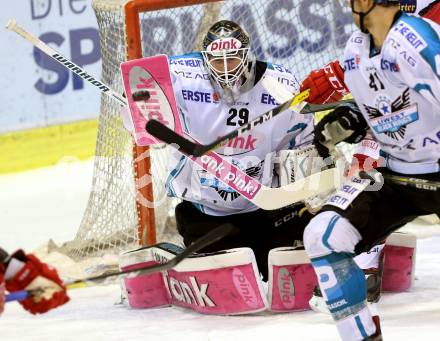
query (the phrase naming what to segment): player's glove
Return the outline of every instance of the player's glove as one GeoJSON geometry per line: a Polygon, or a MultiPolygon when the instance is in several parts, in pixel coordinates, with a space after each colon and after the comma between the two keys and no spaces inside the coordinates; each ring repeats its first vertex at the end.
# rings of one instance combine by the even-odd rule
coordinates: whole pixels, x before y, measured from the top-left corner
{"type": "Polygon", "coordinates": [[[327,157],[330,155],[336,144],[340,142],[357,143],[364,139],[368,129],[368,125],[358,107],[354,104],[347,103],[339,106],[320,120],[314,129],[314,143],[321,157],[327,157]]]}
{"type": "Polygon", "coordinates": [[[11,256],[6,273],[6,289],[11,292],[22,290],[32,291],[32,295],[28,298],[19,302],[25,309],[34,314],[44,313],[69,301],[69,297],[67,296],[66,289],[58,275],[56,270],[41,262],[38,258],[31,254],[26,254],[21,250],[19,250],[11,256]],[[9,266],[19,269],[11,278],[8,278],[9,266]]]}
{"type": "Polygon", "coordinates": [[[321,69],[312,71],[305,79],[302,83],[300,90],[300,92],[310,88],[311,92],[306,102],[317,104],[339,101],[345,95],[349,92],[344,82],[344,72],[338,61],[332,61],[321,69]]]}

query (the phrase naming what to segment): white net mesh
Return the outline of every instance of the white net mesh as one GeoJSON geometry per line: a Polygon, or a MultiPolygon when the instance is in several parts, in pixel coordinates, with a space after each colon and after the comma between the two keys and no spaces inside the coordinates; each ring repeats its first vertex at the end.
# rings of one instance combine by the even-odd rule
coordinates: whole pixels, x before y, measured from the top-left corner
{"type": "MultiPolygon", "coordinates": [[[[197,50],[204,33],[217,19],[229,19],[235,21],[249,33],[255,55],[261,60],[266,60],[283,65],[294,72],[300,81],[313,69],[341,56],[343,47],[353,29],[351,13],[344,12],[336,0],[295,0],[291,1],[277,0],[235,0],[179,8],[139,13],[143,57],[158,54],[177,55],[197,50]]],[[[104,95],[101,101],[101,111],[92,190],[87,208],[75,240],[66,246],[70,254],[78,258],[84,255],[127,248],[137,242],[136,182],[134,177],[131,138],[122,125],[119,105],[104,95]]],[[[92,0],[99,26],[102,56],[102,80],[122,94],[122,86],[119,64],[127,59],[126,53],[127,39],[123,6],[128,0],[92,0]]],[[[159,146],[151,154],[154,197],[163,203],[164,196],[164,181],[166,177],[167,148],[159,146]]],[[[172,223],[173,203],[168,199],[155,211],[158,240],[170,239],[170,235],[174,235],[172,223]]]]}

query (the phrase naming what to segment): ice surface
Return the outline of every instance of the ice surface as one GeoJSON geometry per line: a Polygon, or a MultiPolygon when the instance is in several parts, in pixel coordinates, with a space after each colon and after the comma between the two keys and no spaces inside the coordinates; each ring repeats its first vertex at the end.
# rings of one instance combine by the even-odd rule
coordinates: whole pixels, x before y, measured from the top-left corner
{"type": "MultiPolygon", "coordinates": [[[[6,309],[0,320],[0,341],[19,340],[149,340],[227,341],[286,340],[338,340],[338,335],[330,317],[310,311],[301,313],[281,314],[266,313],[252,316],[204,316],[178,308],[166,308],[151,310],[133,310],[114,303],[119,301],[120,291],[118,285],[70,290],[71,301],[66,305],[43,315],[37,316],[30,315],[15,302],[7,304],[6,309]]],[[[92,161],[60,165],[24,173],[0,177],[0,244],[11,252],[19,246],[31,250],[52,237],[58,243],[72,239],[81,219],[88,197],[92,173],[92,161]]],[[[440,227],[418,222],[404,228],[419,234],[415,286],[410,292],[397,294],[384,294],[380,306],[384,336],[387,341],[424,340],[440,340],[440,227]]]]}

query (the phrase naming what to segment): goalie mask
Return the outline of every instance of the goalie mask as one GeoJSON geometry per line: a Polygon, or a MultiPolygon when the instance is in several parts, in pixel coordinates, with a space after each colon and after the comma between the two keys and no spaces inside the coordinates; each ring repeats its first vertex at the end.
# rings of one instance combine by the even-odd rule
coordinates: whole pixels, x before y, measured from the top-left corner
{"type": "Polygon", "coordinates": [[[248,34],[238,25],[231,21],[223,20],[216,23],[209,29],[207,34],[203,41],[203,47],[202,56],[210,74],[215,81],[222,87],[233,89],[240,86],[245,83],[252,65],[248,65],[249,61],[249,56],[250,40],[248,34]]]}

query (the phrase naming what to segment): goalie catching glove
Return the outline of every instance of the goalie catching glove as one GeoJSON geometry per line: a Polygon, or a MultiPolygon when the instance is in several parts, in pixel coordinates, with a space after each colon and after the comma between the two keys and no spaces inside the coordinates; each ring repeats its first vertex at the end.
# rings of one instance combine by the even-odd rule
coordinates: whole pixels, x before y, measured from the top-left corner
{"type": "Polygon", "coordinates": [[[302,83],[300,90],[301,92],[308,89],[311,91],[307,102],[315,104],[320,104],[338,101],[342,99],[343,96],[349,93],[349,92],[344,82],[344,72],[338,61],[332,61],[321,69],[312,71],[302,83]]]}
{"type": "Polygon", "coordinates": [[[367,172],[383,165],[383,159],[380,155],[380,145],[367,133],[368,129],[368,125],[358,107],[354,104],[343,104],[327,115],[315,126],[314,134],[314,143],[320,155],[326,157],[334,153],[335,146],[341,142],[352,143],[350,144],[360,143],[356,148],[353,157],[352,163],[346,176],[350,177],[361,170],[367,172]]]}
{"type": "Polygon", "coordinates": [[[314,130],[314,143],[319,153],[323,157],[327,157],[331,154],[335,147],[335,145],[341,142],[353,143],[357,143],[364,139],[368,130],[368,126],[359,109],[355,104],[344,104],[339,106],[319,121],[314,130]]]}

